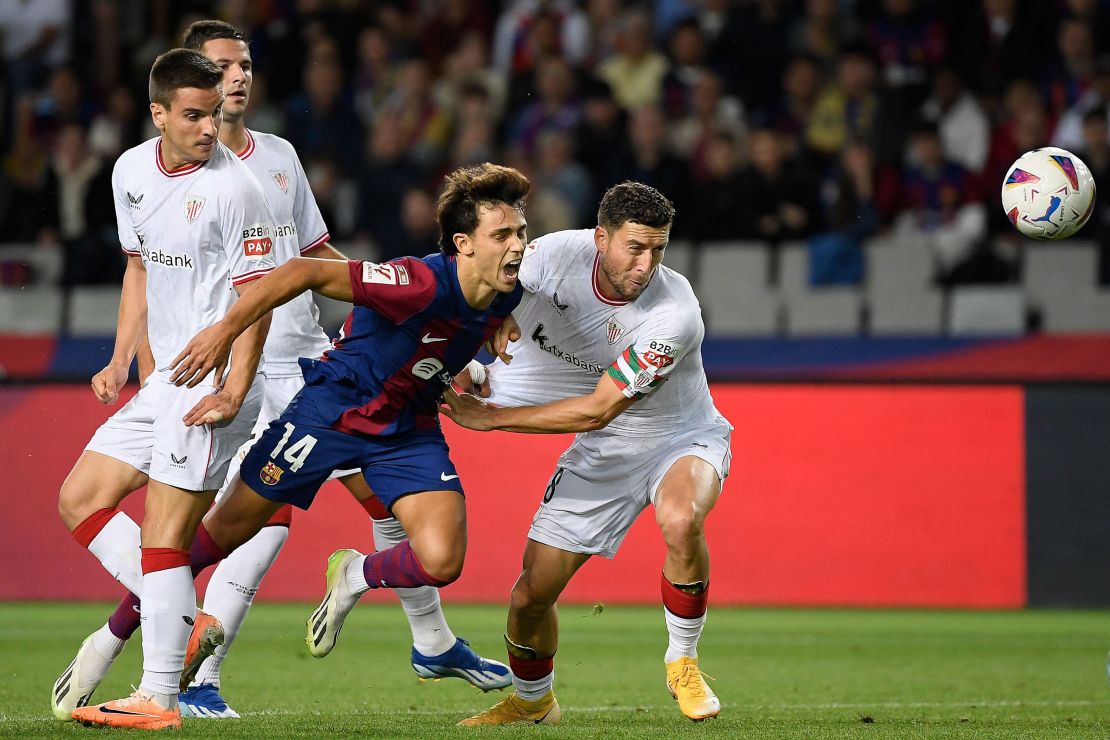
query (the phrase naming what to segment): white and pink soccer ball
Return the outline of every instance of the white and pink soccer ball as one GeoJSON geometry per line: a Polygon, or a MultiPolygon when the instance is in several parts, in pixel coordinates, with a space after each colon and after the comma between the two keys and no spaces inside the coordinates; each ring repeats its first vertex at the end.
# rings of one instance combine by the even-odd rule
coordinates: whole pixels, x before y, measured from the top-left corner
{"type": "Polygon", "coordinates": [[[1065,239],[1080,230],[1089,218],[1094,208],[1096,193],[1095,182],[1087,166],[1075,155],[1061,148],[1043,147],[1026,153],[1016,160],[1008,172],[1002,186],[1001,198],[1004,211],[1017,230],[1027,237],[1043,240],[1065,239]]]}

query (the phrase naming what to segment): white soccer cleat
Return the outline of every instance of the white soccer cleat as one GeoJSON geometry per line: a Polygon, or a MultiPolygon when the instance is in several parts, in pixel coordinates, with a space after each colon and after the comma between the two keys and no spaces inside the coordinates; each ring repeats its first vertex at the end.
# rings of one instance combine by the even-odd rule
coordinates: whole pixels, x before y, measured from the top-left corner
{"type": "Polygon", "coordinates": [[[335,551],[329,558],[326,573],[326,592],[323,600],[307,621],[307,632],[306,641],[310,654],[319,659],[328,655],[334,647],[346,617],[358,601],[361,595],[353,592],[347,583],[346,570],[351,561],[363,555],[352,548],[335,551]]]}
{"type": "Polygon", "coordinates": [[[93,636],[89,635],[82,643],[75,657],[55,682],[51,697],[51,710],[56,719],[63,721],[71,721],[73,710],[87,705],[93,693],[103,679],[118,653],[109,658],[104,658],[93,646],[93,636]]]}

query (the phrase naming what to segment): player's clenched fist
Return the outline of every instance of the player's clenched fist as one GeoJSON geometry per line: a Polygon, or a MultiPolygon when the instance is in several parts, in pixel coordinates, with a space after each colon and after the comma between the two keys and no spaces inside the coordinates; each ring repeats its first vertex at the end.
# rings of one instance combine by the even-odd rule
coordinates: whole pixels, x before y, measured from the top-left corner
{"type": "Polygon", "coordinates": [[[118,399],[120,389],[125,385],[128,377],[128,368],[117,365],[110,364],[94,375],[91,381],[91,387],[98,400],[104,404],[114,404],[118,399]]]}
{"type": "Polygon", "coordinates": [[[171,364],[172,375],[170,379],[176,386],[186,385],[191,388],[196,386],[215,368],[213,383],[217,388],[221,386],[234,338],[222,330],[220,323],[203,330],[193,337],[171,364]]]}

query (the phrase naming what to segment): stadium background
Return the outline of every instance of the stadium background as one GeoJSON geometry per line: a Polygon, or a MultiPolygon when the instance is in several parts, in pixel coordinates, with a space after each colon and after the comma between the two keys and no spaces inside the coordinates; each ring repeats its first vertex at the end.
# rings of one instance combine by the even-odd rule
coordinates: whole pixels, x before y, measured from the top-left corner
{"type": "MultiPolygon", "coordinates": [[[[733,476],[709,525],[715,565],[714,600],[722,603],[995,607],[1109,604],[1106,483],[1110,478],[1110,261],[1108,200],[1078,237],[1063,244],[1033,244],[1015,235],[997,205],[998,184],[1011,161],[1024,150],[1054,143],[1082,156],[1107,194],[1110,71],[1107,3],[1094,0],[973,2],[795,0],[428,2],[163,2],[0,0],[4,62],[0,190],[0,446],[5,451],[0,556],[13,565],[0,574],[0,599],[112,598],[115,586],[67,536],[55,513],[56,489],[91,432],[107,416],[83,383],[109,356],[122,268],[106,181],[117,153],[151,135],[145,104],[145,72],[193,19],[218,16],[248,30],[257,67],[248,125],[294,141],[338,246],[354,257],[379,259],[433,249],[432,205],[437,177],[456,165],[492,158],[524,169],[536,185],[528,211],[532,234],[590,225],[598,196],[611,183],[630,177],[655,184],[675,200],[679,213],[666,261],[692,278],[710,331],[705,353],[717,403],[736,426],[733,476]]],[[[469,494],[471,551],[463,578],[445,592],[448,599],[502,602],[516,574],[526,526],[564,439],[471,433],[448,430],[469,494]]],[[[369,525],[340,490],[329,490],[294,525],[290,542],[259,598],[315,599],[321,562],[335,546],[368,546],[369,525]]],[[[615,563],[592,563],[568,592],[569,599],[653,602],[661,546],[649,516],[642,518],[615,563]]],[[[323,306],[332,327],[343,308],[323,306]]]]}

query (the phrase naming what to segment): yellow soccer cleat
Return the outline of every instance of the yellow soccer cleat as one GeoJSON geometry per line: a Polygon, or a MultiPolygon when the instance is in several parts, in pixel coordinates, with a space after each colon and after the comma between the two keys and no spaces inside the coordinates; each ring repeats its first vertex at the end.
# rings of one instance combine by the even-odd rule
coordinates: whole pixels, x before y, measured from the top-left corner
{"type": "Polygon", "coordinates": [[[673,698],[677,699],[681,712],[691,720],[698,721],[717,716],[720,711],[719,699],[706,683],[695,659],[685,656],[666,664],[667,674],[667,687],[673,698]]]}
{"type": "Polygon", "coordinates": [[[561,717],[561,710],[552,691],[539,699],[532,701],[522,700],[515,692],[486,711],[458,722],[458,726],[502,725],[521,724],[557,724],[561,717]]]}
{"type": "Polygon", "coordinates": [[[151,696],[140,690],[136,690],[130,697],[97,705],[78,708],[72,712],[73,719],[86,724],[97,724],[125,728],[147,730],[180,729],[181,724],[180,712],[178,708],[166,709],[153,700],[151,696]]]}

